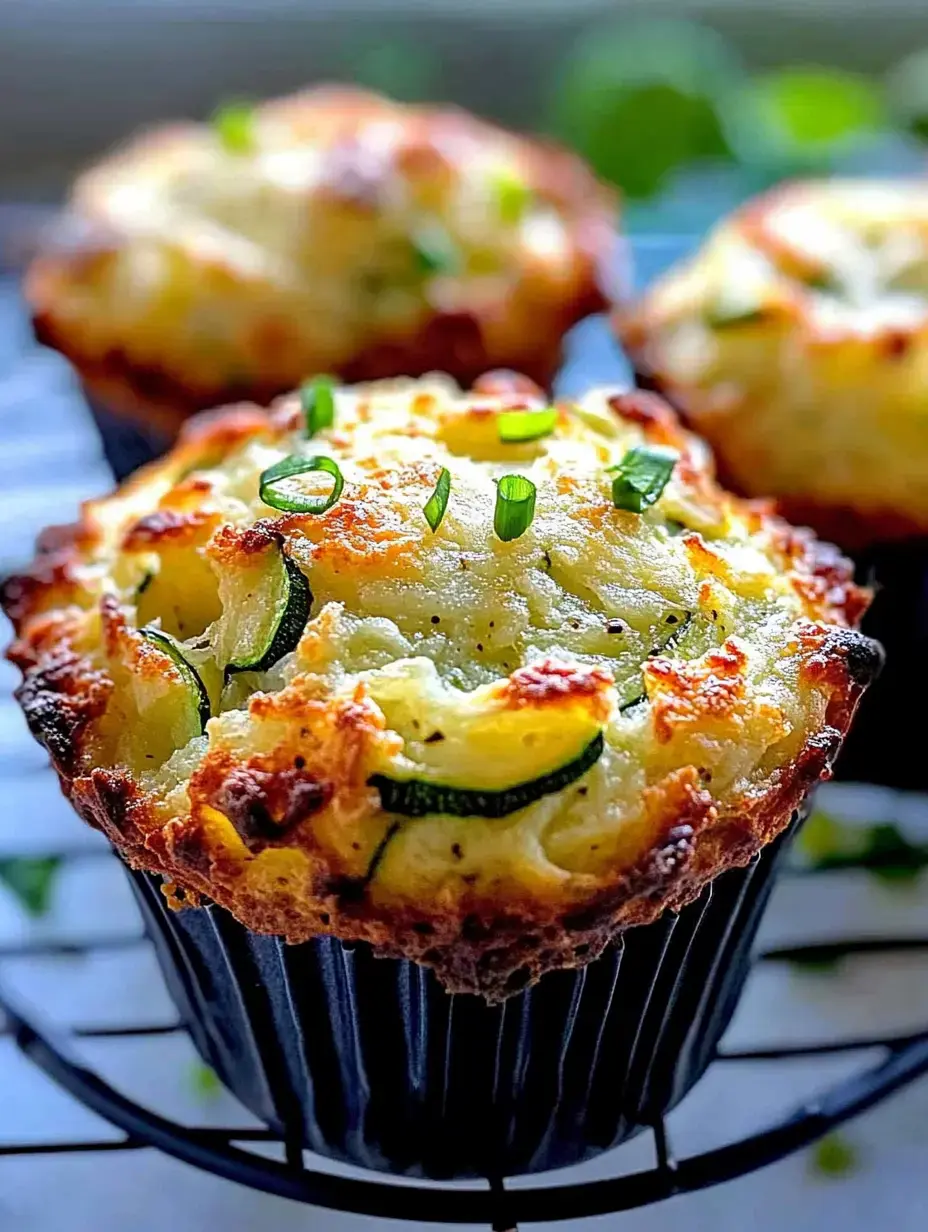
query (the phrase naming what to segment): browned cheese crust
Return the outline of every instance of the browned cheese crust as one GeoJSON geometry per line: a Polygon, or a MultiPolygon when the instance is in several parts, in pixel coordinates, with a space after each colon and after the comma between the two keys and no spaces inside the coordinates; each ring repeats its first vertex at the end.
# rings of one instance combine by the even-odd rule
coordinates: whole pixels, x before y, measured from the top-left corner
{"type": "Polygon", "coordinates": [[[191,420],[175,450],[107,498],[87,503],[77,525],[45,534],[33,567],[4,584],[3,604],[18,634],[9,656],[24,672],[18,699],[80,816],[104,832],[132,866],[164,875],[176,906],[212,899],[252,929],[300,941],[322,934],[371,942],[380,953],[410,957],[435,969],[448,988],[503,999],[550,969],[586,963],[623,929],[684,905],[725,868],[745,864],[782,830],[813,784],[828,774],[863,690],[879,667],[879,648],[854,629],[870,597],[853,584],[850,564],[829,546],[717,488],[705,449],[654,395],[598,391],[577,404],[559,404],[556,429],[545,439],[512,446],[495,435],[500,412],[545,406],[540,392],[523,379],[496,373],[465,396],[443,383],[400,383],[339,392],[335,426],[308,444],[296,399],[282,400],[270,414],[243,406],[191,420]],[[233,578],[281,549],[312,587],[311,615],[296,649],[262,673],[222,682],[236,602],[233,578]],[[507,816],[400,816],[382,808],[374,775],[410,773],[490,790],[534,777],[569,760],[596,732],[604,736],[604,753],[582,777],[507,816]],[[275,511],[257,497],[257,475],[277,457],[311,448],[337,459],[346,481],[342,497],[322,515],[275,511]],[[674,474],[656,504],[637,515],[614,507],[606,465],[642,445],[676,450],[674,474]],[[533,477],[537,490],[535,520],[522,537],[504,544],[493,534],[494,477],[514,470],[533,477]],[[204,735],[191,734],[182,670],[138,629],[153,620],[177,639],[209,691],[212,714],[204,735]],[[452,474],[452,496],[435,533],[420,513],[444,464],[452,474]]]}

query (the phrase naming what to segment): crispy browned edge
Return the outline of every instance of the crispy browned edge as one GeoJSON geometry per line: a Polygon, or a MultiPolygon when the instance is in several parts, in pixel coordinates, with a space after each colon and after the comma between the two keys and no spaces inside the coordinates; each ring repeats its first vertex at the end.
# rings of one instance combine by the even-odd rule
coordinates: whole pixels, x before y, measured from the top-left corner
{"type": "MultiPolygon", "coordinates": [[[[403,376],[415,377],[436,371],[445,372],[465,387],[490,368],[515,368],[547,389],[561,363],[563,336],[582,318],[607,309],[625,288],[624,252],[616,228],[619,205],[617,192],[599,180],[579,157],[545,138],[519,136],[530,156],[535,186],[551,195],[570,223],[575,259],[581,272],[578,292],[567,300],[533,314],[531,328],[517,348],[503,352],[488,347],[477,312],[434,312],[413,335],[376,339],[339,366],[320,356],[319,370],[333,371],[348,383],[403,376]]],[[[83,352],[56,315],[56,289],[69,266],[123,242],[93,219],[72,219],[66,246],[52,242],[31,261],[24,284],[37,340],[63,353],[77,369],[89,394],[110,412],[156,428],[173,439],[186,418],[199,410],[243,400],[265,405],[311,373],[296,373],[292,381],[278,383],[261,380],[193,386],[184,374],[159,365],[139,366],[116,346],[101,358],[83,352]]],[[[321,107],[363,117],[380,105],[377,96],[358,89],[324,86],[269,105],[276,109],[321,107]]],[[[409,114],[437,128],[448,124],[490,134],[501,130],[461,110],[448,106],[411,108],[409,114]]],[[[174,127],[142,137],[140,142],[154,146],[173,137],[174,127]]]]}
{"type": "MultiPolygon", "coordinates": [[[[553,968],[581,966],[597,957],[609,940],[626,928],[650,922],[666,909],[679,910],[711,879],[728,868],[742,866],[786,827],[811,787],[829,773],[862,693],[883,664],[879,646],[852,628],[835,627],[812,635],[803,670],[832,690],[824,726],[765,787],[719,811],[692,766],[683,768],[663,786],[660,837],[636,864],[593,897],[566,907],[529,898],[502,903],[489,897],[462,897],[458,910],[439,917],[424,908],[387,906],[371,901],[367,878],[346,879],[321,870],[313,885],[315,915],[282,911],[280,904],[235,894],[213,862],[216,854],[194,839],[171,851],[164,842],[151,846],[151,827],[143,825],[149,807],[128,772],[97,769],[81,776],[76,757],[82,731],[106,707],[109,680],[62,644],[61,625],[67,614],[41,616],[44,591],[66,592],[70,570],[88,528],[79,524],[44,533],[33,568],[5,582],[0,599],[18,634],[29,622],[29,637],[13,644],[8,656],[22,668],[24,680],[16,693],[33,733],[49,752],[65,793],[86,822],[103,831],[131,866],[167,877],[174,905],[210,899],[229,909],[246,927],[298,942],[321,933],[371,942],[379,954],[406,957],[432,968],[450,991],[479,993],[491,1000],[505,999],[553,968]]],[[[848,623],[856,623],[868,600],[851,579],[851,565],[830,546],[780,524],[784,553],[801,559],[848,623]]],[[[268,428],[267,421],[243,408],[190,425],[199,449],[268,428]]],[[[631,417],[667,431],[669,415],[647,394],[631,394],[616,400],[631,417]]]]}

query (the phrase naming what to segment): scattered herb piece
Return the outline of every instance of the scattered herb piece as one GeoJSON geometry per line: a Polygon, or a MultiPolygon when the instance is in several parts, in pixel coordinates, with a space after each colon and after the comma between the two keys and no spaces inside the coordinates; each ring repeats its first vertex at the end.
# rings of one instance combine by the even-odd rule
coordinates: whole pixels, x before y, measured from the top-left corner
{"type": "Polygon", "coordinates": [[[340,497],[344,484],[344,479],[338,466],[331,458],[320,455],[308,457],[289,455],[262,473],[259,480],[259,492],[261,500],[272,508],[288,512],[322,514],[334,505],[340,497]],[[334,478],[333,488],[327,497],[297,492],[286,493],[277,489],[279,484],[298,475],[324,471],[334,478]]]}
{"type": "Polygon", "coordinates": [[[654,504],[660,497],[669,480],[679,456],[676,451],[662,447],[641,446],[628,450],[620,463],[607,469],[614,474],[612,489],[613,501],[616,508],[637,513],[654,504]]]}
{"type": "Polygon", "coordinates": [[[502,412],[497,419],[499,438],[504,443],[528,442],[543,438],[553,432],[557,423],[558,413],[556,407],[538,410],[519,410],[502,412]]]}
{"type": "Polygon", "coordinates": [[[446,229],[438,223],[430,223],[419,226],[411,238],[411,245],[419,273],[426,277],[439,274],[455,273],[460,267],[461,262],[460,253],[446,229]]]}
{"type": "Polygon", "coordinates": [[[0,883],[8,889],[28,914],[34,918],[44,916],[49,911],[57,875],[61,862],[58,857],[15,857],[0,860],[0,883]]]}
{"type": "Polygon", "coordinates": [[[254,107],[244,102],[231,102],[217,108],[212,117],[212,125],[222,145],[227,152],[240,155],[251,153],[254,149],[256,142],[254,107]]]}
{"type": "Polygon", "coordinates": [[[504,541],[511,541],[521,536],[530,526],[534,516],[536,496],[536,488],[532,481],[520,475],[505,475],[498,480],[494,522],[494,528],[498,537],[504,541]]]}
{"type": "Polygon", "coordinates": [[[499,218],[506,226],[517,226],[522,220],[532,200],[533,194],[528,184],[514,172],[507,168],[500,168],[491,177],[491,186],[496,201],[499,218]]]}
{"type": "MultiPolygon", "coordinates": [[[[423,508],[423,512],[432,532],[436,532],[442,521],[446,511],[450,495],[451,478],[448,469],[443,467],[439,475],[434,491],[423,508]]],[[[437,619],[433,617],[433,623],[438,623],[437,619]]]]}
{"type": "Polygon", "coordinates": [[[301,403],[305,418],[307,438],[312,438],[319,432],[333,426],[335,417],[334,379],[328,376],[320,375],[302,385],[300,391],[301,403]]]}
{"type": "Polygon", "coordinates": [[[212,1102],[220,1096],[223,1090],[222,1084],[213,1069],[201,1061],[195,1061],[190,1064],[188,1071],[188,1078],[190,1089],[195,1096],[204,1102],[212,1102]]]}
{"type": "Polygon", "coordinates": [[[859,1153],[856,1147],[842,1134],[834,1132],[821,1139],[812,1149],[810,1155],[810,1168],[817,1175],[833,1179],[837,1179],[849,1176],[858,1170],[860,1163],[859,1153]]]}

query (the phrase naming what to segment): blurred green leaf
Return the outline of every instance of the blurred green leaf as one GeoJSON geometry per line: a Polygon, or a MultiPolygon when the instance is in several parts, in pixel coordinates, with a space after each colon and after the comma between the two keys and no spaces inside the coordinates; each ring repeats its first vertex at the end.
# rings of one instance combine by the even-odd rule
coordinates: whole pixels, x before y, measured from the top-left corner
{"type": "Polygon", "coordinates": [[[817,867],[826,864],[835,857],[855,855],[862,851],[864,843],[861,830],[839,822],[833,816],[816,809],[810,815],[798,833],[796,840],[796,851],[808,862],[817,867]]]}
{"type": "Polygon", "coordinates": [[[816,869],[837,868],[861,868],[876,878],[895,885],[915,883],[928,864],[928,847],[911,842],[893,822],[878,822],[866,827],[843,823],[820,811],[814,811],[797,836],[796,851],[804,863],[816,869]]]}
{"type": "Polygon", "coordinates": [[[928,142],[928,48],[923,48],[905,57],[889,74],[887,80],[887,95],[891,111],[899,123],[922,140],[928,142]]]}
{"type": "Polygon", "coordinates": [[[61,861],[58,857],[24,858],[0,859],[0,883],[10,891],[29,915],[37,918],[47,914],[51,906],[53,892],[61,861]]]}
{"type": "Polygon", "coordinates": [[[863,861],[875,877],[894,884],[910,884],[918,880],[922,870],[928,862],[928,853],[923,849],[909,842],[893,823],[880,823],[870,827],[866,832],[867,844],[863,856],[863,861]]]}
{"type": "Polygon", "coordinates": [[[819,1176],[835,1179],[846,1177],[857,1171],[860,1165],[859,1151],[843,1134],[834,1132],[821,1139],[810,1151],[810,1169],[819,1176]]]}
{"type": "Polygon", "coordinates": [[[204,1102],[212,1102],[220,1096],[223,1090],[223,1086],[212,1068],[199,1061],[193,1061],[190,1066],[188,1072],[188,1080],[191,1091],[197,1098],[204,1102]]]}
{"type": "Polygon", "coordinates": [[[725,130],[737,155],[747,163],[769,163],[778,174],[826,168],[831,158],[856,143],[871,138],[886,126],[888,113],[879,85],[865,76],[836,69],[796,66],[760,75],[726,98],[723,108],[725,130]]]}
{"type": "Polygon", "coordinates": [[[359,85],[384,93],[402,102],[420,102],[435,94],[440,75],[436,57],[414,41],[386,38],[368,42],[355,40],[346,48],[344,56],[345,76],[359,85]]]}
{"type": "Polygon", "coordinates": [[[716,32],[685,21],[618,22],[591,28],[575,45],[557,82],[551,124],[556,134],[586,157],[601,176],[620,186],[631,197],[648,197],[658,190],[673,170],[695,161],[729,156],[717,108],[722,94],[741,81],[742,69],[734,53],[716,32]]]}

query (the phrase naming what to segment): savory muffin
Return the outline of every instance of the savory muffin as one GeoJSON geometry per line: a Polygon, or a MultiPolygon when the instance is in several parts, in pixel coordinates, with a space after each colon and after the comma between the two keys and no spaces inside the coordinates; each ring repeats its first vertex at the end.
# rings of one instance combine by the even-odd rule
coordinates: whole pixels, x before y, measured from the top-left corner
{"type": "Polygon", "coordinates": [[[244,397],[264,403],[312,374],[334,372],[350,382],[443,370],[468,383],[490,366],[512,366],[545,383],[556,369],[562,334],[581,317],[606,306],[599,276],[614,263],[617,200],[575,156],[544,143],[518,137],[456,109],[407,106],[355,89],[328,86],[255,107],[226,109],[210,124],[175,125],[142,136],[83,175],[74,186],[69,218],[28,272],[26,287],[39,337],[71,358],[92,393],[115,409],[134,411],[171,434],[189,411],[244,397]]]}
{"type": "Polygon", "coordinates": [[[661,278],[633,309],[617,312],[617,327],[643,376],[666,394],[716,450],[723,478],[747,495],[774,495],[787,516],[808,522],[846,547],[928,533],[928,189],[924,182],[833,181],[787,184],[746,205],[718,227],[694,258],[661,278]]]}
{"type": "Polygon", "coordinates": [[[749,859],[784,828],[809,787],[828,772],[880,650],[853,629],[868,600],[835,550],[716,486],[708,452],[654,395],[597,390],[578,402],[550,405],[526,379],[497,372],[464,393],[441,377],[340,390],[321,379],[267,412],[241,405],[193,420],[175,450],[108,497],[86,503],[77,526],[48,535],[31,570],[6,582],[3,603],[18,632],[10,656],[24,671],[18,698],[79,813],[104,831],[132,865],[166,875],[177,903],[208,896],[250,927],[298,941],[326,933],[431,965],[449,988],[503,997],[550,968],[588,962],[617,931],[689,902],[712,876],[749,859]]]}

